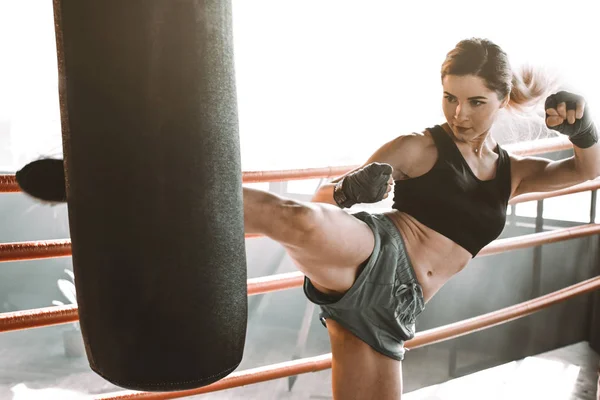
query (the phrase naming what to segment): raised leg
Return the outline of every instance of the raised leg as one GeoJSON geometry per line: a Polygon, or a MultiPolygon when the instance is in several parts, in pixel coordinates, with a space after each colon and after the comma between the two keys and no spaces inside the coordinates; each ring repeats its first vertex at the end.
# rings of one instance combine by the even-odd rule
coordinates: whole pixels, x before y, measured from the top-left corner
{"type": "Polygon", "coordinates": [[[372,231],[366,224],[333,205],[322,203],[299,202],[256,189],[244,188],[244,216],[246,233],[258,233],[269,237],[283,245],[299,269],[308,276],[317,289],[327,292],[343,293],[353,285],[359,266],[371,255],[374,245],[374,239],[372,231]]]}

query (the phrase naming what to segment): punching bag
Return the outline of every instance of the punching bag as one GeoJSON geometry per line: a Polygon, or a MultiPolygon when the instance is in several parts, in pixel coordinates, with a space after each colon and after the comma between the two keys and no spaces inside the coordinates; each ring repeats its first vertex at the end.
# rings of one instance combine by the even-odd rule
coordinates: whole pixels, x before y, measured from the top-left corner
{"type": "Polygon", "coordinates": [[[57,41],[63,143],[69,223],[81,329],[90,367],[106,380],[124,388],[148,391],[173,391],[204,386],[225,377],[237,367],[242,359],[247,323],[247,297],[241,169],[233,59],[231,4],[226,0],[54,0],[57,41]]]}

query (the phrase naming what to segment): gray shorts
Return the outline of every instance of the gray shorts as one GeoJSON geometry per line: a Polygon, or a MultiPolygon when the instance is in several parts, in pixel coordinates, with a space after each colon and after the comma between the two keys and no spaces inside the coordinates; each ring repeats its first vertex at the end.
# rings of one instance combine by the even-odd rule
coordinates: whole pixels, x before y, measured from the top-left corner
{"type": "Polygon", "coordinates": [[[424,301],[421,287],[416,278],[413,268],[405,250],[404,243],[399,231],[391,220],[383,214],[372,214],[365,212],[359,212],[352,215],[363,221],[372,229],[375,239],[374,251],[361,267],[362,270],[352,286],[344,295],[335,297],[318,291],[306,277],[304,281],[304,293],[310,301],[321,307],[321,322],[331,318],[347,329],[378,352],[399,361],[404,359],[404,341],[414,338],[416,317],[424,310],[424,301]]]}

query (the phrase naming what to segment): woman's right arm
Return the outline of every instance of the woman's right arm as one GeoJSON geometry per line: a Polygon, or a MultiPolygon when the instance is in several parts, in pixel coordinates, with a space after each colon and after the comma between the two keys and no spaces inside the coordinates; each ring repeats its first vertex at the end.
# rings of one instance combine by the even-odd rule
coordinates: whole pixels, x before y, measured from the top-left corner
{"type": "Polygon", "coordinates": [[[334,198],[334,190],[335,186],[348,176],[365,169],[369,165],[373,163],[389,164],[393,168],[392,176],[394,180],[408,176],[412,163],[418,159],[419,149],[423,149],[425,143],[423,134],[409,134],[400,136],[391,141],[386,143],[375,151],[364,164],[341,176],[334,179],[328,183],[321,185],[313,197],[311,201],[338,205],[334,198]]]}

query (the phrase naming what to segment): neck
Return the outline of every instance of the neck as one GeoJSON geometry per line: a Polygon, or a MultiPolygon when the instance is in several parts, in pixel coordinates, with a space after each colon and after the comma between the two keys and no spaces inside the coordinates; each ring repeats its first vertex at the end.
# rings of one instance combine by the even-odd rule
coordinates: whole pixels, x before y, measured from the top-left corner
{"type": "Polygon", "coordinates": [[[486,133],[479,136],[475,138],[466,141],[470,150],[471,151],[477,155],[481,155],[485,146],[487,138],[488,138],[488,134],[486,131],[486,133]]]}
{"type": "Polygon", "coordinates": [[[445,131],[450,134],[453,139],[454,140],[459,143],[464,144],[468,147],[470,152],[478,156],[482,155],[487,144],[492,144],[488,142],[488,139],[492,140],[489,136],[489,130],[475,137],[466,139],[458,139],[447,123],[442,125],[445,131]]]}

